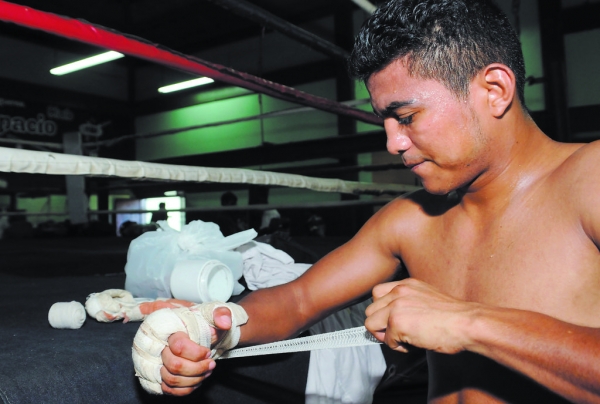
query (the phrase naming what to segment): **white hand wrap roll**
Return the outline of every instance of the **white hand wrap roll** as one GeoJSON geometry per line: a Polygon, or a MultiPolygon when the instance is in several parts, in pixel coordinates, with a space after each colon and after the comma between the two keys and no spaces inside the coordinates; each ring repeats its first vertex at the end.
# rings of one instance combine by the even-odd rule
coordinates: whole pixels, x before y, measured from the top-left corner
{"type": "Polygon", "coordinates": [[[49,310],[48,321],[53,328],[64,329],[80,329],[86,319],[86,312],[83,305],[75,301],[71,302],[61,302],[53,304],[49,310]]]}
{"type": "Polygon", "coordinates": [[[240,336],[240,326],[248,322],[248,315],[242,307],[233,303],[211,302],[193,306],[189,308],[167,309],[158,310],[147,317],[140,327],[134,338],[132,353],[135,370],[142,386],[146,391],[156,394],[162,394],[160,369],[163,365],[161,355],[163,349],[168,345],[167,340],[172,334],[181,331],[189,335],[191,340],[207,348],[211,348],[211,332],[210,327],[215,325],[213,315],[214,310],[220,307],[227,307],[232,313],[232,327],[213,348],[211,357],[216,359],[226,351],[234,347],[238,344],[240,336]]]}

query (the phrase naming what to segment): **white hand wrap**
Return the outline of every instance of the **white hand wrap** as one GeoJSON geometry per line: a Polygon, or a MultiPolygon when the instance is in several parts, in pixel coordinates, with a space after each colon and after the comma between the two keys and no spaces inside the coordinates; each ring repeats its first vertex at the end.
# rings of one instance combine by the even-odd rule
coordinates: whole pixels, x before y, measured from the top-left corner
{"type": "Polygon", "coordinates": [[[143,320],[144,316],[141,312],[139,307],[141,303],[151,301],[154,299],[147,299],[133,298],[132,294],[126,290],[116,289],[110,289],[99,293],[93,293],[88,296],[85,305],[86,310],[89,315],[100,322],[110,322],[118,320],[125,319],[125,322],[130,321],[139,321],[143,320]]]}
{"type": "Polygon", "coordinates": [[[149,315],[141,325],[134,338],[132,353],[135,370],[142,386],[146,391],[156,394],[162,394],[160,369],[163,365],[161,355],[163,349],[168,345],[167,340],[172,334],[181,331],[189,335],[191,340],[207,348],[211,348],[211,333],[210,326],[215,327],[213,315],[214,310],[220,307],[227,307],[232,313],[232,327],[213,348],[211,358],[217,358],[225,352],[238,344],[240,336],[240,326],[248,322],[248,315],[242,307],[233,303],[211,302],[193,306],[189,308],[161,309],[149,315]]]}

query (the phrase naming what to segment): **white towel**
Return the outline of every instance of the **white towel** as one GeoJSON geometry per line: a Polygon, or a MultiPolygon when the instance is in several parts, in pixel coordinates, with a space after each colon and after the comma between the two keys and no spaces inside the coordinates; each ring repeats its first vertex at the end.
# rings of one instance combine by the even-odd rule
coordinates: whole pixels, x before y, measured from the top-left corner
{"type": "Polygon", "coordinates": [[[249,289],[254,290],[275,286],[290,282],[304,273],[311,265],[305,264],[295,263],[292,257],[286,253],[273,247],[268,244],[252,241],[235,249],[242,254],[243,262],[243,274],[249,289]]]}
{"type": "MultiPolygon", "coordinates": [[[[371,404],[373,400],[373,394],[386,369],[386,363],[379,345],[371,345],[347,348],[315,350],[311,352],[305,398],[306,404],[371,404]]],[[[346,329],[363,325],[366,317],[364,311],[372,299],[368,300],[335,313],[310,328],[311,333],[316,334],[346,329]]]]}

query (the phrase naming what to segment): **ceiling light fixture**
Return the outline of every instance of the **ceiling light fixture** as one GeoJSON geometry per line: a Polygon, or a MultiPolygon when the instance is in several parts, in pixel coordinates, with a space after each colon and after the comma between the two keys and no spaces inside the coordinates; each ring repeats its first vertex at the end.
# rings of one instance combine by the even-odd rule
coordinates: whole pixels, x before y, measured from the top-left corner
{"type": "Polygon", "coordinates": [[[84,59],[71,63],[51,69],[50,72],[51,74],[60,76],[66,74],[100,64],[115,60],[124,57],[124,54],[118,53],[120,52],[110,51],[101,54],[84,59]]]}
{"type": "Polygon", "coordinates": [[[213,83],[214,81],[213,79],[206,77],[202,77],[195,79],[191,80],[170,85],[158,88],[158,92],[163,93],[168,93],[185,89],[207,84],[213,83]]]}

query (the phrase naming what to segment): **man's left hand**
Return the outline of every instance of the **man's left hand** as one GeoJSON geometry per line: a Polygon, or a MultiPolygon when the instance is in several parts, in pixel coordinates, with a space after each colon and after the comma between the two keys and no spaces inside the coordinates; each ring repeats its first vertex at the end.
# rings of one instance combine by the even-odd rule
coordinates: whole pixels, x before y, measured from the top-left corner
{"type": "Polygon", "coordinates": [[[470,342],[466,332],[477,312],[478,303],[467,302],[456,299],[445,294],[425,282],[409,278],[402,281],[380,284],[373,289],[373,302],[366,310],[367,318],[364,325],[376,338],[395,350],[408,352],[404,343],[442,353],[453,354],[464,350],[470,342]]]}

